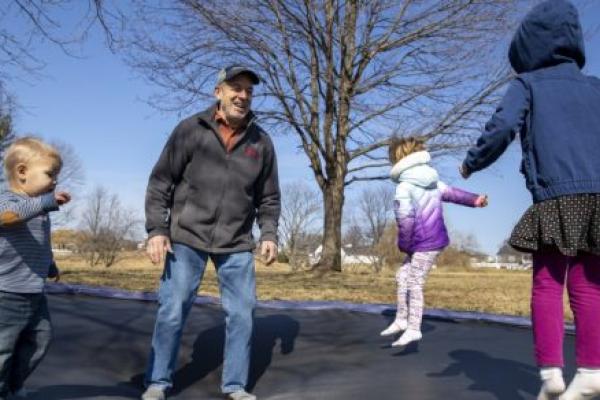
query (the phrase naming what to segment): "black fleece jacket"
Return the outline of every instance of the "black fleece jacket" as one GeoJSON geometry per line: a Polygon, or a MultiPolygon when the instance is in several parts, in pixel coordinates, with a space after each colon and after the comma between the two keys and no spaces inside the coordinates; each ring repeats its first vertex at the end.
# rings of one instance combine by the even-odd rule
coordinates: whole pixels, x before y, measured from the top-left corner
{"type": "Polygon", "coordinates": [[[277,243],[277,231],[280,212],[280,195],[276,157],[271,138],[254,122],[253,117],[233,148],[227,153],[214,119],[216,104],[208,109],[181,121],[171,135],[150,176],[146,196],[146,229],[150,237],[162,234],[170,237],[171,241],[185,244],[197,249],[211,253],[229,253],[250,250],[256,247],[251,233],[253,224],[256,218],[262,235],[260,241],[269,240],[277,243]]]}

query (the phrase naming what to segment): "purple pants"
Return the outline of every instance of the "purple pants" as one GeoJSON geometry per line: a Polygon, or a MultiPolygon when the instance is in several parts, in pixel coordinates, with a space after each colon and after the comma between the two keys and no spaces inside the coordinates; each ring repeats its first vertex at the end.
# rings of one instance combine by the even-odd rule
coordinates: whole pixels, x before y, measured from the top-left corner
{"type": "Polygon", "coordinates": [[[570,306],[574,314],[576,331],[576,359],[578,367],[600,368],[600,256],[589,254],[582,254],[575,257],[564,256],[556,250],[533,253],[533,280],[531,304],[536,363],[541,367],[563,366],[563,348],[564,326],[563,293],[565,282],[568,291],[570,306]]]}

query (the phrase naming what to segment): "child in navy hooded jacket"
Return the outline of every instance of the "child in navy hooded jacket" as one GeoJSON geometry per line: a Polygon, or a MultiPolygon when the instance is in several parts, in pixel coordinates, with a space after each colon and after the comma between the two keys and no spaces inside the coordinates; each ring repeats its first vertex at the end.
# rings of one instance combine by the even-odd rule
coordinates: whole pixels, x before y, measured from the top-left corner
{"type": "Polygon", "coordinates": [[[555,398],[565,390],[561,369],[563,365],[563,289],[566,282],[577,331],[576,350],[578,372],[570,386],[560,398],[567,400],[590,398],[600,392],[600,224],[600,79],[582,74],[581,69],[585,63],[583,38],[576,8],[567,0],[548,0],[534,7],[523,20],[512,41],[509,52],[510,63],[518,75],[510,84],[505,96],[474,147],[469,150],[461,168],[464,177],[489,166],[501,155],[513,139],[519,133],[523,155],[521,169],[534,203],[515,226],[509,242],[514,248],[533,253],[532,319],[536,361],[541,370],[542,386],[538,399],[555,398]]]}
{"type": "Polygon", "coordinates": [[[476,195],[447,185],[440,181],[436,170],[429,165],[431,158],[422,143],[414,138],[393,138],[389,148],[390,161],[394,164],[390,174],[392,180],[397,183],[394,206],[398,230],[397,243],[399,249],[408,255],[396,273],[397,289],[397,313],[394,322],[381,333],[382,337],[405,331],[391,346],[402,346],[422,338],[421,325],[423,309],[423,288],[427,275],[439,253],[449,244],[449,240],[443,216],[442,202],[449,202],[472,207],[484,207],[487,203],[486,196],[476,195]]]}

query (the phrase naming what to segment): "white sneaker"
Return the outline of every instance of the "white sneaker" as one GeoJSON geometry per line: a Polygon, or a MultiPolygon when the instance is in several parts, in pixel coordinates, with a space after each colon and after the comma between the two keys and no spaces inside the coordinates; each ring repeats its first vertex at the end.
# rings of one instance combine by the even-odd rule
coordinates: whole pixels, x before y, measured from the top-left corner
{"type": "Polygon", "coordinates": [[[567,389],[559,398],[561,400],[589,400],[595,398],[600,395],[600,369],[594,369],[578,368],[577,372],[567,389]]]}
{"type": "Polygon", "coordinates": [[[399,339],[392,343],[392,347],[396,347],[405,346],[410,343],[415,341],[419,341],[422,337],[422,334],[420,330],[407,329],[400,337],[399,339]]]}
{"type": "Polygon", "coordinates": [[[384,330],[379,334],[382,336],[388,336],[396,334],[407,329],[407,321],[403,320],[395,320],[384,330]]]}
{"type": "Polygon", "coordinates": [[[540,375],[542,382],[542,386],[538,395],[537,400],[553,400],[557,399],[559,395],[565,391],[565,383],[562,374],[561,368],[553,367],[551,368],[542,368],[540,371],[540,375]]]}
{"type": "Polygon", "coordinates": [[[235,392],[229,393],[227,394],[227,398],[230,400],[257,400],[257,397],[249,393],[248,393],[244,390],[240,390],[235,392]]]}
{"type": "Polygon", "coordinates": [[[166,400],[166,391],[164,387],[157,385],[150,385],[147,389],[142,395],[141,399],[144,400],[166,400]]]}

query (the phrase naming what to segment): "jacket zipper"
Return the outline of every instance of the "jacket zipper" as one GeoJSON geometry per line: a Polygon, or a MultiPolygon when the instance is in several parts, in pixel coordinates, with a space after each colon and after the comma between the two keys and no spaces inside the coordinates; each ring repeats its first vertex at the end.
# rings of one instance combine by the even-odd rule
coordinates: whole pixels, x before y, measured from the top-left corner
{"type": "MultiPolygon", "coordinates": [[[[220,221],[220,216],[224,197],[226,190],[226,185],[229,183],[227,178],[223,184],[220,199],[219,197],[219,202],[218,207],[215,214],[215,224],[214,224],[211,236],[211,248],[214,247],[214,241],[215,237],[220,221]]],[[[226,153],[226,177],[228,177],[229,167],[229,153],[226,153]]]]}
{"type": "MultiPolygon", "coordinates": [[[[223,187],[219,201],[218,207],[215,214],[215,223],[211,235],[211,248],[214,247],[214,242],[217,230],[219,226],[220,222],[220,218],[224,196],[226,191],[226,187],[230,180],[226,179],[223,185],[223,187]]],[[[226,154],[225,158],[226,168],[226,176],[230,175],[229,174],[229,160],[231,154],[243,139],[243,137],[235,143],[234,147],[229,151],[224,147],[225,152],[226,154]]],[[[248,131],[255,122],[256,116],[249,121],[244,136],[248,134],[248,131]]]]}

